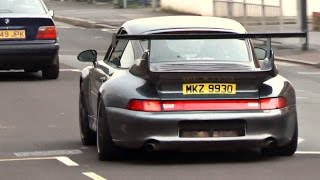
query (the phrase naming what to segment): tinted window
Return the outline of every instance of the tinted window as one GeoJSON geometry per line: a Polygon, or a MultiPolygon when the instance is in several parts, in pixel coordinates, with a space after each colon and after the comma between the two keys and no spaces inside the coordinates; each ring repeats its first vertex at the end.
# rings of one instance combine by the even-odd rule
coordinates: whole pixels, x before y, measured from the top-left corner
{"type": "Polygon", "coordinates": [[[151,41],[150,58],[150,62],[179,61],[194,61],[198,60],[211,61],[236,61],[249,62],[250,60],[246,41],[238,39],[206,39],[202,40],[155,40],[151,41]]]}
{"type": "Polygon", "coordinates": [[[132,66],[134,62],[134,53],[133,49],[132,44],[129,40],[129,42],[126,40],[119,40],[117,44],[110,57],[107,63],[113,66],[121,68],[128,68],[132,66]]]}
{"type": "Polygon", "coordinates": [[[42,4],[39,0],[0,0],[0,13],[28,13],[45,14],[46,12],[42,4]]]}

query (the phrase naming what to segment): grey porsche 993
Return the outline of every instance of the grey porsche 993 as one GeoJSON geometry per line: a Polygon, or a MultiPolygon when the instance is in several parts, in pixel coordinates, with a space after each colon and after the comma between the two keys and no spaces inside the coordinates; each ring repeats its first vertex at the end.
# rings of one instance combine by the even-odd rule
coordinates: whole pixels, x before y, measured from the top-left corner
{"type": "Polygon", "coordinates": [[[249,34],[240,23],[229,19],[210,17],[181,16],[160,17],[132,20],[125,23],[114,36],[113,41],[108,50],[104,59],[98,60],[96,50],[86,50],[79,54],[78,60],[84,62],[92,62],[92,65],[83,69],[80,79],[79,115],[81,138],[84,145],[97,144],[98,155],[100,160],[114,160],[121,157],[122,149],[143,149],[150,151],[172,150],[177,151],[203,151],[237,149],[260,149],[263,154],[272,155],[290,156],[294,154],[297,148],[298,128],[295,92],[291,83],[279,74],[274,62],[274,53],[271,47],[271,38],[305,37],[305,33],[269,33],[249,34]],[[253,44],[253,39],[266,38],[265,45],[260,47],[253,44]]]}

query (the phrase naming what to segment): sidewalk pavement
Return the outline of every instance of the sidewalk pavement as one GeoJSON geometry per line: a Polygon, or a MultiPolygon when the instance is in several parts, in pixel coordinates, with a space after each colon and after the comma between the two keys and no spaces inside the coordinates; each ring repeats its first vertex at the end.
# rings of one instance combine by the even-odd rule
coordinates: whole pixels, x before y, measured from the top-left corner
{"type": "MultiPolygon", "coordinates": [[[[114,8],[112,4],[104,3],[89,4],[85,2],[63,1],[44,0],[49,9],[55,10],[55,20],[66,23],[87,28],[98,28],[117,29],[125,22],[133,19],[150,17],[179,15],[181,14],[170,12],[165,12],[158,9],[155,11],[151,8],[145,8],[137,7],[139,8],[118,9],[114,8]]],[[[310,32],[309,35],[310,50],[306,51],[301,51],[301,44],[299,39],[289,39],[281,40],[276,49],[276,60],[315,66],[320,68],[320,32],[310,32]]],[[[246,28],[250,32],[268,32],[281,30],[276,26],[271,26],[267,29],[261,26],[250,26],[246,28]]],[[[282,28],[283,31],[291,32],[300,30],[294,25],[289,25],[282,28]]]]}

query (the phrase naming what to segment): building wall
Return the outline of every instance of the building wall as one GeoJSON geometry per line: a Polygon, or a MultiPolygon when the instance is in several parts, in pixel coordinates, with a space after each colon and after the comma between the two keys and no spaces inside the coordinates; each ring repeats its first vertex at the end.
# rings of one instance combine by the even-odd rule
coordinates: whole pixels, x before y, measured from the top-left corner
{"type": "Polygon", "coordinates": [[[161,0],[161,8],[167,10],[175,11],[184,13],[188,13],[198,15],[208,16],[212,16],[213,10],[212,0],[161,0]]]}
{"type": "MultiPolygon", "coordinates": [[[[213,5],[212,0],[161,0],[161,7],[166,10],[171,10],[186,13],[208,16],[213,16],[213,5]]],[[[283,0],[283,15],[286,16],[297,16],[297,11],[298,11],[297,7],[297,2],[301,0],[283,0]]],[[[311,16],[313,11],[314,12],[320,12],[320,0],[307,0],[308,6],[308,15],[311,16]]],[[[279,0],[265,0],[265,3],[269,5],[277,5],[279,4],[279,0]]],[[[260,4],[262,0],[245,0],[249,3],[253,3],[260,4]]],[[[232,0],[235,2],[243,2],[243,0],[232,0]]],[[[261,15],[257,12],[257,16],[261,15]]]]}

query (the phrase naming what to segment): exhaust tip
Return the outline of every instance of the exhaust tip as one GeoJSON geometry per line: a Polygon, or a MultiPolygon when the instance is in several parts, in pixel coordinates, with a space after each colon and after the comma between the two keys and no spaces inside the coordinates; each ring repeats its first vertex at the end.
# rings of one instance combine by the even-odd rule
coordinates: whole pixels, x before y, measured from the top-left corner
{"type": "Polygon", "coordinates": [[[144,150],[148,152],[152,152],[155,151],[156,147],[155,144],[151,143],[148,143],[144,145],[144,150]]]}
{"type": "Polygon", "coordinates": [[[267,148],[273,148],[277,146],[277,142],[272,138],[268,138],[270,139],[266,139],[265,143],[267,148]]]}

